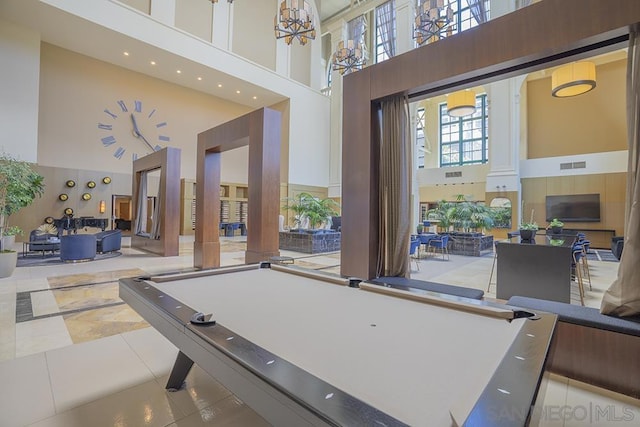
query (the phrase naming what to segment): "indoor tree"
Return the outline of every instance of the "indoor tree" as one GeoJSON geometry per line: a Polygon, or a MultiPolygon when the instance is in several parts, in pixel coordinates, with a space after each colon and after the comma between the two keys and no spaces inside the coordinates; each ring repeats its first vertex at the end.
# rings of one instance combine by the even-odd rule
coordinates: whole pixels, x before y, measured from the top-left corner
{"type": "MultiPolygon", "coordinates": [[[[20,160],[6,153],[2,152],[0,155],[0,243],[2,242],[2,238],[9,227],[8,221],[8,217],[21,209],[31,204],[35,198],[41,196],[44,191],[44,177],[34,171],[31,164],[20,160]]],[[[2,251],[6,248],[0,248],[2,251]]]]}

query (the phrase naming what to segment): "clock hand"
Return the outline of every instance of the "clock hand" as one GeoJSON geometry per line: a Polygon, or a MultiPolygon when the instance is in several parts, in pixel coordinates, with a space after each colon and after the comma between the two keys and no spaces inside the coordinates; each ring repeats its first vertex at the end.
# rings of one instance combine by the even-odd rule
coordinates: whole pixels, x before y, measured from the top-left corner
{"type": "Polygon", "coordinates": [[[140,139],[141,138],[151,150],[153,152],[155,151],[154,147],[151,145],[141,133],[138,128],[135,116],[132,112],[131,117],[134,129],[133,132],[134,136],[140,139]]]}
{"type": "Polygon", "coordinates": [[[138,132],[138,134],[137,136],[142,139],[151,150],[153,152],[155,152],[155,148],[150,144],[142,134],[138,132]]]}
{"type": "Polygon", "coordinates": [[[135,117],[135,116],[132,112],[131,114],[131,118],[133,125],[133,135],[137,137],[141,135],[140,131],[139,131],[135,117]]]}

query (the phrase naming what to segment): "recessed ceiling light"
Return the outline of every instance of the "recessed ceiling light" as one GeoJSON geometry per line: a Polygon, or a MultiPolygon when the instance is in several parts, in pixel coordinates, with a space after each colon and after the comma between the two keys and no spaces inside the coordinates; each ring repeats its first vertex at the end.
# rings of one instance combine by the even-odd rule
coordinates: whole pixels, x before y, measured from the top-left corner
{"type": "Polygon", "coordinates": [[[201,81],[202,79],[202,77],[197,77],[197,80],[201,81]]]}
{"type": "Polygon", "coordinates": [[[257,96],[253,96],[253,99],[256,100],[257,98],[257,96]]]}
{"type": "Polygon", "coordinates": [[[236,93],[238,94],[242,93],[238,90],[236,90],[236,93]]]}
{"type": "Polygon", "coordinates": [[[151,66],[152,65],[156,65],[156,62],[154,61],[150,61],[151,66]]]}
{"type": "Polygon", "coordinates": [[[220,88],[222,87],[222,84],[220,84],[216,85],[220,88]]]}
{"type": "Polygon", "coordinates": [[[180,74],[181,72],[181,70],[177,70],[177,73],[180,74]]]}
{"type": "Polygon", "coordinates": [[[129,56],[129,52],[125,52],[127,51],[123,52],[123,53],[125,56],[129,56]]]}

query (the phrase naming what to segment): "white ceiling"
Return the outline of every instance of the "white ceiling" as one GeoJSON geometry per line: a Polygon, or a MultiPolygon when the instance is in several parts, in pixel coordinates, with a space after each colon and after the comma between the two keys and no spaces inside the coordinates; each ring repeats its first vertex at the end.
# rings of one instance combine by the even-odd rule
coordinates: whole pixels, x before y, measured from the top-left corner
{"type": "Polygon", "coordinates": [[[5,19],[31,29],[39,33],[42,41],[103,61],[221,98],[255,109],[275,104],[285,99],[282,95],[218,70],[187,59],[151,45],[67,13],[37,0],[0,0],[0,19],[5,19]],[[130,52],[145,53],[137,55],[133,54],[127,57],[122,54],[125,49],[130,52]],[[153,58],[160,66],[150,66],[149,58],[153,58]],[[186,76],[201,76],[203,80],[186,79],[186,76]],[[175,73],[179,68],[183,74],[175,73]],[[235,91],[241,91],[239,96],[235,91]]]}
{"type": "Polygon", "coordinates": [[[357,0],[316,0],[316,4],[320,11],[320,21],[322,22],[331,17],[335,15],[344,9],[349,7],[352,3],[357,4],[361,1],[357,0]]]}

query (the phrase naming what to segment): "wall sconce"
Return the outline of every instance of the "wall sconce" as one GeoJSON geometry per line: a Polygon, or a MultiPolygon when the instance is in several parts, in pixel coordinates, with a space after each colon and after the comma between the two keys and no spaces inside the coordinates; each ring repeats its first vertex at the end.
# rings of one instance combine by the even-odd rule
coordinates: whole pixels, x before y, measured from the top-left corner
{"type": "Polygon", "coordinates": [[[106,210],[106,202],[103,200],[102,199],[99,203],[99,213],[104,214],[106,210]]]}

